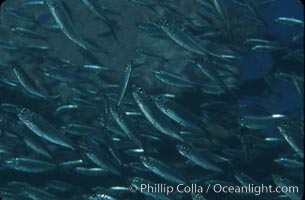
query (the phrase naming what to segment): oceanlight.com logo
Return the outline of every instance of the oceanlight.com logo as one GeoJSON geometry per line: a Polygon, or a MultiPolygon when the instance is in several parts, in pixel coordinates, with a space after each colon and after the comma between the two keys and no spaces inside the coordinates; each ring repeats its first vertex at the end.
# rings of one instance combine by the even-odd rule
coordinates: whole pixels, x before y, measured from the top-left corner
{"type": "Polygon", "coordinates": [[[260,195],[264,193],[268,193],[272,194],[273,193],[298,194],[299,190],[298,186],[278,186],[274,187],[271,185],[263,185],[265,184],[258,185],[250,184],[242,186],[236,185],[229,186],[218,184],[208,184],[207,186],[203,186],[195,184],[187,185],[183,184],[179,184],[175,186],[171,185],[163,184],[140,184],[139,186],[131,184],[129,190],[134,193],[138,191],[145,194],[150,193],[170,195],[174,192],[183,193],[197,193],[201,194],[203,193],[208,194],[209,192],[213,192],[217,194],[223,193],[225,194],[229,193],[234,194],[232,193],[239,194],[251,194],[256,196],[260,195]]]}

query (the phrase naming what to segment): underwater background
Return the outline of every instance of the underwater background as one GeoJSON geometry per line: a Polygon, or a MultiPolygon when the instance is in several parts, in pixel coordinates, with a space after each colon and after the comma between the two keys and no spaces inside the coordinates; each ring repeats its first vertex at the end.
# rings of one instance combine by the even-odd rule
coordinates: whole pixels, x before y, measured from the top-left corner
{"type": "Polygon", "coordinates": [[[304,5],[298,0],[93,0],[6,0],[1,3],[0,38],[0,198],[4,200],[46,200],[51,199],[92,200],[109,199],[130,200],[155,199],[160,200],[247,199],[302,199],[304,189],[304,5]]]}

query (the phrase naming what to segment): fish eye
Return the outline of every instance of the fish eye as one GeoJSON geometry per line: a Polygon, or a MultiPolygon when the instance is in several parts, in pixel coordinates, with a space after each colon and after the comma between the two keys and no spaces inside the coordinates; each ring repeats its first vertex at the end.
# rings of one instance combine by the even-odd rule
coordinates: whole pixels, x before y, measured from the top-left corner
{"type": "Polygon", "coordinates": [[[28,111],[28,109],[27,108],[23,108],[20,112],[23,114],[27,113],[28,111]]]}
{"type": "Polygon", "coordinates": [[[137,91],[138,93],[143,94],[144,92],[145,91],[141,88],[138,88],[137,91]]]}

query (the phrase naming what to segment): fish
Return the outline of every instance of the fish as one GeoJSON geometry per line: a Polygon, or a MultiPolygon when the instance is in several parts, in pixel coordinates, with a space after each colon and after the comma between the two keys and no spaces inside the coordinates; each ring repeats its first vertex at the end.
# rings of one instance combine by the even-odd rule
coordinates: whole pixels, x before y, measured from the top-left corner
{"type": "Polygon", "coordinates": [[[163,162],[152,157],[147,157],[141,156],[140,159],[144,166],[154,173],[169,181],[174,183],[181,184],[186,183],[186,180],[177,173],[163,162]]]}
{"type": "Polygon", "coordinates": [[[201,119],[197,116],[191,112],[180,105],[176,103],[165,97],[159,96],[153,97],[154,102],[161,112],[162,112],[167,116],[181,125],[191,131],[193,131],[197,133],[201,133],[201,134],[205,132],[202,127],[204,125],[201,119]]]}
{"type": "Polygon", "coordinates": [[[158,55],[154,53],[149,50],[142,47],[138,47],[135,49],[137,53],[143,57],[147,58],[147,59],[163,62],[168,62],[168,59],[160,55],[158,55]]]}
{"type": "Polygon", "coordinates": [[[299,19],[286,17],[277,17],[279,18],[275,19],[275,21],[280,23],[294,26],[304,26],[304,21],[299,19]]]}
{"type": "Polygon", "coordinates": [[[177,44],[183,48],[191,52],[195,53],[199,55],[205,55],[207,51],[207,50],[202,47],[196,39],[190,35],[185,33],[174,25],[173,23],[168,20],[159,20],[157,24],[157,27],[160,27],[167,35],[167,36],[177,44]]]}
{"type": "Polygon", "coordinates": [[[205,58],[206,62],[195,61],[196,65],[201,71],[201,72],[211,80],[215,82],[219,85],[220,85],[223,90],[227,93],[229,93],[230,92],[228,88],[225,83],[219,75],[216,69],[215,71],[211,65],[212,64],[208,57],[206,56],[205,58]]]}
{"type": "Polygon", "coordinates": [[[259,52],[274,52],[278,51],[283,50],[283,48],[279,46],[271,45],[256,45],[252,47],[251,50],[259,52]]]}
{"type": "Polygon", "coordinates": [[[11,158],[4,161],[6,166],[9,168],[24,172],[29,173],[40,173],[50,171],[56,169],[56,164],[40,160],[36,160],[27,158],[19,157],[14,157],[16,158],[11,158]]]}
{"type": "Polygon", "coordinates": [[[135,143],[138,147],[142,149],[143,147],[143,145],[140,138],[136,134],[136,130],[133,126],[132,123],[126,115],[120,108],[116,106],[117,107],[110,107],[109,109],[112,116],[114,120],[122,130],[128,137],[129,139],[135,143]]]}
{"type": "Polygon", "coordinates": [[[119,169],[118,168],[112,161],[107,154],[102,152],[95,143],[89,140],[83,140],[85,141],[81,141],[79,145],[80,147],[83,151],[84,155],[95,164],[101,168],[110,172],[116,175],[120,175],[119,169]]]}
{"type": "Polygon", "coordinates": [[[158,109],[154,104],[151,98],[145,91],[143,88],[138,87],[133,93],[132,92],[135,101],[145,117],[154,127],[162,133],[168,136],[181,141],[184,141],[183,138],[179,135],[178,131],[175,126],[170,123],[167,119],[158,109]]]}
{"type": "Polygon", "coordinates": [[[76,172],[86,176],[99,176],[104,175],[108,173],[108,170],[107,170],[103,168],[97,167],[82,167],[78,166],[79,167],[75,167],[73,170],[76,172]]]}
{"type": "Polygon", "coordinates": [[[0,199],[30,199],[34,200],[83,199],[125,199],[193,200],[204,199],[263,199],[301,199],[303,194],[304,146],[304,29],[303,8],[299,1],[249,0],[190,0],[144,0],[110,1],[83,0],[77,1],[51,0],[6,0],[1,4],[0,17],[0,199]],[[281,193],[258,191],[262,185],[288,189],[281,193]],[[232,188],[236,189],[235,194],[229,192],[232,188]]]}
{"type": "Polygon", "coordinates": [[[279,114],[272,114],[274,115],[266,116],[243,116],[238,119],[239,124],[244,127],[246,127],[250,129],[264,129],[273,125],[274,125],[281,120],[285,119],[286,117],[285,115],[279,114]]]}
{"type": "Polygon", "coordinates": [[[76,31],[68,12],[63,4],[64,3],[60,0],[45,0],[46,4],[56,23],[59,27],[66,37],[78,46],[83,49],[86,50],[88,49],[86,45],[78,32],[76,31]]]}
{"type": "Polygon", "coordinates": [[[280,120],[282,121],[278,122],[277,129],[282,136],[283,136],[286,141],[295,152],[296,152],[299,157],[304,158],[304,148],[301,147],[304,145],[299,144],[300,141],[292,131],[293,131],[292,128],[289,123],[285,120],[280,120]]]}
{"type": "Polygon", "coordinates": [[[34,199],[39,199],[54,200],[58,198],[57,196],[46,191],[45,190],[38,187],[32,186],[27,186],[24,190],[23,192],[26,197],[34,199]]]}
{"type": "Polygon", "coordinates": [[[37,22],[36,20],[31,13],[26,12],[25,13],[23,9],[14,8],[10,7],[6,7],[5,9],[4,7],[4,11],[8,14],[22,21],[31,23],[36,24],[37,22]]]}
{"type": "Polygon", "coordinates": [[[21,134],[23,135],[23,139],[25,143],[29,148],[33,149],[33,150],[41,155],[42,155],[49,159],[54,160],[54,159],[50,151],[40,140],[40,139],[30,134],[21,134]]]}
{"type": "Polygon", "coordinates": [[[97,1],[87,0],[81,0],[81,1],[89,10],[91,12],[96,16],[102,20],[107,26],[116,42],[119,43],[119,41],[118,37],[113,28],[111,24],[110,25],[110,21],[106,15],[104,10],[95,2],[97,1]]]}
{"type": "Polygon", "coordinates": [[[217,13],[220,17],[222,21],[225,25],[228,31],[231,32],[230,22],[229,24],[228,20],[228,16],[227,12],[223,6],[221,5],[220,1],[216,0],[211,1],[213,2],[213,5],[217,13]]]}
{"type": "Polygon", "coordinates": [[[131,74],[131,73],[133,66],[131,62],[127,64],[124,69],[124,73],[122,79],[120,80],[122,80],[120,84],[119,92],[118,92],[119,94],[117,102],[117,106],[120,106],[122,100],[126,91],[128,84],[131,74]]]}
{"type": "Polygon", "coordinates": [[[35,113],[26,108],[24,108],[18,113],[18,117],[21,122],[29,129],[38,136],[50,142],[58,145],[64,147],[74,150],[75,150],[75,148],[73,142],[68,138],[64,135],[59,132],[55,127],[43,118],[35,113]]]}
{"type": "Polygon", "coordinates": [[[49,189],[53,189],[63,192],[68,191],[72,191],[73,189],[77,189],[77,187],[69,183],[63,181],[53,180],[49,180],[46,187],[49,189]]]}
{"type": "Polygon", "coordinates": [[[198,86],[198,84],[189,80],[186,79],[177,74],[171,73],[166,71],[158,70],[153,70],[153,75],[159,80],[168,85],[183,88],[192,88],[198,86]]]}
{"type": "Polygon", "coordinates": [[[12,32],[20,36],[21,37],[27,37],[33,39],[39,39],[45,41],[46,41],[49,39],[45,36],[44,36],[41,34],[37,32],[35,32],[31,30],[20,27],[14,27],[10,29],[12,32]]]}
{"type": "Polygon", "coordinates": [[[99,129],[94,127],[80,124],[69,124],[62,126],[61,129],[66,132],[71,134],[78,135],[85,135],[83,136],[93,135],[100,131],[99,130],[99,129]]]}
{"type": "Polygon", "coordinates": [[[112,137],[111,133],[108,131],[106,131],[105,134],[104,138],[105,140],[106,145],[107,143],[107,148],[110,153],[115,160],[119,165],[119,166],[123,165],[123,163],[122,159],[120,155],[120,153],[117,146],[116,146],[115,142],[112,137]]]}
{"type": "Polygon", "coordinates": [[[279,165],[290,168],[302,168],[304,167],[304,163],[297,160],[281,157],[282,158],[278,158],[274,159],[274,163],[275,162],[279,165]]]}
{"type": "Polygon", "coordinates": [[[31,77],[29,77],[22,67],[16,63],[11,63],[11,64],[13,68],[14,73],[19,82],[25,90],[29,92],[31,94],[37,97],[46,99],[47,97],[38,87],[31,77]]]}
{"type": "Polygon", "coordinates": [[[22,7],[27,7],[38,6],[45,5],[45,1],[43,0],[34,0],[32,1],[26,1],[22,3],[22,7]]]}
{"type": "Polygon", "coordinates": [[[43,70],[43,74],[48,77],[52,78],[59,81],[71,83],[76,82],[89,82],[91,81],[86,78],[81,76],[80,75],[63,68],[57,67],[45,67],[43,70]]]}
{"type": "Polygon", "coordinates": [[[223,173],[223,170],[214,163],[213,162],[213,161],[206,157],[202,155],[191,147],[187,145],[183,144],[179,145],[176,146],[176,147],[181,155],[187,158],[199,166],[205,169],[217,172],[223,173]]]}

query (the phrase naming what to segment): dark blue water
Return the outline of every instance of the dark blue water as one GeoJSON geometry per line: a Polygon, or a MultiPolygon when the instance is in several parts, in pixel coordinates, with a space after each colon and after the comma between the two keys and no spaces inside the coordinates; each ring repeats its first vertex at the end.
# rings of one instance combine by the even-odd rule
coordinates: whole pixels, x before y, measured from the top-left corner
{"type": "MultiPolygon", "coordinates": [[[[162,199],[186,200],[211,199],[229,200],[234,199],[300,199],[304,190],[303,156],[304,152],[304,24],[286,24],[275,21],[280,17],[293,18],[304,21],[304,7],[298,0],[277,0],[258,7],[266,1],[249,1],[251,5],[256,5],[264,21],[247,7],[238,5],[231,0],[195,1],[172,0],[160,1],[90,1],[94,7],[86,8],[86,1],[62,0],[35,1],[7,0],[1,4],[0,39],[0,199],[31,199],[35,200],[62,199],[88,200],[111,199],[135,200],[162,199]],[[185,185],[197,184],[203,186],[202,198],[191,197],[191,193],[175,191],[167,196],[163,192],[130,191],[129,187],[136,176],[154,183],[175,187],[178,183],[168,173],[187,181],[185,185]],[[222,186],[228,184],[233,187],[244,185],[296,186],[300,189],[297,193],[269,193],[257,195],[234,192],[230,194],[205,191],[211,181],[222,186]],[[244,43],[249,37],[271,41],[271,47],[279,48],[262,52],[251,50],[251,45],[244,43]],[[38,164],[17,162],[20,158],[35,161],[48,162],[53,168],[40,173],[33,171],[44,167],[38,164]],[[31,148],[27,139],[32,139],[40,143],[50,154],[52,158],[42,155],[37,148],[31,148]],[[82,129],[73,133],[64,127],[73,124],[93,128],[86,132],[82,129]],[[102,174],[79,173],[79,167],[103,170],[102,174]],[[171,103],[165,104],[165,111],[158,107],[157,96],[162,96],[171,103]],[[79,159],[84,163],[66,167],[60,163],[79,159]],[[179,144],[191,148],[191,153],[185,155],[178,150],[179,144]],[[154,158],[153,169],[144,162],[144,158],[154,158]],[[209,168],[201,163],[211,163],[219,168],[221,172],[209,168]],[[218,55],[234,54],[237,59],[225,59],[218,55]],[[121,103],[117,103],[125,82],[126,88],[121,103]],[[50,139],[49,134],[57,136],[62,143],[57,143],[50,139]],[[49,180],[55,180],[70,187],[58,184],[54,188],[49,180]],[[139,101],[135,94],[147,94],[143,101],[139,101]],[[228,13],[220,12],[216,8],[218,3],[228,13]],[[73,149],[62,144],[68,138],[73,149]],[[131,63],[132,67],[129,78],[126,66],[131,63]],[[90,64],[103,69],[85,69],[90,64]],[[241,121],[247,118],[256,118],[247,124],[241,121]],[[122,114],[116,116],[111,110],[118,109],[122,114]],[[279,183],[275,179],[276,174],[283,177],[279,183]],[[27,110],[32,114],[23,116],[23,109],[27,110]],[[297,42],[293,42],[294,36],[301,36],[297,42]],[[75,106],[60,110],[63,105],[75,106]],[[149,55],[138,52],[144,48],[149,55]],[[271,138],[276,141],[268,142],[266,138],[271,138]],[[246,17],[255,18],[255,23],[246,17]],[[159,77],[156,71],[164,72],[159,77]],[[135,111],[135,117],[128,114],[135,111]],[[121,186],[119,190],[111,187],[121,186]]],[[[242,4],[248,1],[236,1],[242,4]]]]}

